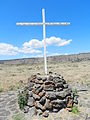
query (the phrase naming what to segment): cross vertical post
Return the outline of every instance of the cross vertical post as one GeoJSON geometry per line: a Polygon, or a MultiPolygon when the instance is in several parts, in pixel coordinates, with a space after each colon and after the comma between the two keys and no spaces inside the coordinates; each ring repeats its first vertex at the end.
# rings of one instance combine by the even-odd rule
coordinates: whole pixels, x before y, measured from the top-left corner
{"type": "Polygon", "coordinates": [[[70,22],[45,22],[45,9],[42,9],[42,14],[43,22],[17,22],[16,25],[21,26],[43,26],[43,34],[44,48],[44,61],[45,73],[46,78],[47,76],[47,62],[46,49],[46,34],[45,27],[48,26],[66,26],[70,25],[70,22]]]}
{"type": "Polygon", "coordinates": [[[42,9],[42,13],[43,21],[43,34],[44,46],[44,62],[45,72],[46,77],[47,75],[47,62],[46,49],[46,37],[45,24],[45,9],[42,9]]]}

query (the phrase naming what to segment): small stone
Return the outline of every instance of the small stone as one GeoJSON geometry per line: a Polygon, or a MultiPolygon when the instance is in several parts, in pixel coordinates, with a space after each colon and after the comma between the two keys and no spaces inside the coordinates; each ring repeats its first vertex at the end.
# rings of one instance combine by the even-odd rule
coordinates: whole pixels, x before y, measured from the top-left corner
{"type": "Polygon", "coordinates": [[[50,114],[46,111],[42,114],[44,117],[48,117],[49,115],[50,114]]]}
{"type": "Polygon", "coordinates": [[[73,106],[73,101],[70,97],[68,100],[67,107],[70,108],[73,106]]]}
{"type": "Polygon", "coordinates": [[[55,100],[51,101],[52,104],[54,108],[61,109],[64,105],[64,101],[62,100],[56,99],[58,100],[55,100]]]}
{"type": "Polygon", "coordinates": [[[59,92],[63,90],[63,88],[56,88],[56,92],[59,92]]]}
{"type": "Polygon", "coordinates": [[[29,113],[30,116],[28,117],[34,117],[32,116],[37,115],[37,111],[35,107],[31,107],[33,108],[30,108],[28,113],[29,113]]]}
{"type": "Polygon", "coordinates": [[[59,110],[60,109],[53,108],[53,112],[58,112],[59,110]]]}
{"type": "Polygon", "coordinates": [[[40,99],[39,103],[40,101],[40,104],[44,105],[46,100],[46,97],[44,96],[40,99]]]}
{"type": "Polygon", "coordinates": [[[32,97],[33,95],[32,91],[29,91],[28,93],[29,97],[32,97]]]}
{"type": "Polygon", "coordinates": [[[38,80],[42,80],[42,78],[41,77],[37,77],[38,80]]]}
{"type": "Polygon", "coordinates": [[[44,85],[44,90],[47,91],[53,91],[55,89],[54,85],[50,84],[51,85],[44,85]]]}
{"type": "MultiPolygon", "coordinates": [[[[49,81],[53,81],[53,76],[51,75],[49,76],[49,78],[48,78],[49,81]]],[[[51,74],[51,73],[50,73],[51,74]]]]}
{"type": "Polygon", "coordinates": [[[52,109],[52,105],[50,101],[51,100],[46,99],[45,105],[44,105],[46,109],[51,110],[52,109]]]}
{"type": "Polygon", "coordinates": [[[55,92],[48,92],[47,94],[47,98],[49,98],[51,100],[57,99],[56,98],[55,92]]]}
{"type": "Polygon", "coordinates": [[[38,109],[38,115],[42,115],[43,111],[42,113],[42,110],[38,109]]]}
{"type": "Polygon", "coordinates": [[[45,107],[38,102],[40,101],[36,101],[35,103],[35,107],[38,109],[41,109],[43,112],[45,109],[45,107]]]}
{"type": "Polygon", "coordinates": [[[41,79],[43,80],[41,81],[45,82],[47,79],[47,77],[45,77],[41,79]]]}
{"type": "Polygon", "coordinates": [[[65,94],[64,91],[59,91],[61,92],[56,92],[56,94],[57,98],[61,99],[65,98],[65,94]]]}
{"type": "Polygon", "coordinates": [[[23,112],[26,113],[28,113],[29,109],[29,106],[24,106],[23,112]]]}
{"type": "Polygon", "coordinates": [[[40,100],[40,96],[38,96],[38,95],[33,93],[33,98],[36,100],[40,100]]]}
{"type": "Polygon", "coordinates": [[[29,97],[28,99],[28,103],[26,104],[30,107],[33,107],[34,105],[34,101],[33,97],[29,97]]]}
{"type": "Polygon", "coordinates": [[[35,81],[37,77],[37,75],[32,75],[30,76],[32,77],[28,78],[28,82],[35,82],[35,81]]]}
{"type": "Polygon", "coordinates": [[[38,84],[35,84],[33,87],[32,91],[37,94],[36,91],[38,92],[38,89],[42,86],[38,84]]]}
{"type": "Polygon", "coordinates": [[[42,85],[41,87],[35,90],[35,93],[38,94],[43,90],[43,89],[42,85]]]}
{"type": "Polygon", "coordinates": [[[62,78],[61,80],[59,76],[58,77],[54,77],[53,80],[56,84],[57,83],[62,82],[62,78]]]}
{"type": "Polygon", "coordinates": [[[63,84],[63,85],[65,89],[68,88],[68,84],[63,84]]]}
{"type": "Polygon", "coordinates": [[[33,86],[34,86],[34,83],[30,82],[29,81],[27,86],[29,91],[31,91],[33,86]]]}
{"type": "Polygon", "coordinates": [[[53,74],[53,72],[49,71],[49,74],[53,74]]]}
{"type": "Polygon", "coordinates": [[[57,83],[56,86],[58,88],[63,88],[63,83],[61,82],[59,83],[57,83]]]}
{"type": "Polygon", "coordinates": [[[40,97],[40,98],[44,96],[45,94],[45,92],[46,91],[42,90],[43,91],[38,94],[40,97]]]}
{"type": "Polygon", "coordinates": [[[55,83],[52,81],[47,81],[43,84],[48,85],[54,85],[55,87],[55,83]]]}

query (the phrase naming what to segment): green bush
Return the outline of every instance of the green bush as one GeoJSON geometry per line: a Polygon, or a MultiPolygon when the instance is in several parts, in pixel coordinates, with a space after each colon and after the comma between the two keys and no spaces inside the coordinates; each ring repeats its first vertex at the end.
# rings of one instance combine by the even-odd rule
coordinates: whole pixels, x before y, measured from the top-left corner
{"type": "Polygon", "coordinates": [[[71,112],[75,114],[79,114],[79,112],[78,107],[74,105],[71,109],[71,112]]]}
{"type": "Polygon", "coordinates": [[[19,90],[18,96],[18,100],[19,108],[22,110],[27,103],[28,101],[28,92],[26,90],[21,92],[19,90]]]}
{"type": "Polygon", "coordinates": [[[73,91],[74,97],[77,96],[78,96],[78,90],[76,89],[74,90],[73,91]]]}

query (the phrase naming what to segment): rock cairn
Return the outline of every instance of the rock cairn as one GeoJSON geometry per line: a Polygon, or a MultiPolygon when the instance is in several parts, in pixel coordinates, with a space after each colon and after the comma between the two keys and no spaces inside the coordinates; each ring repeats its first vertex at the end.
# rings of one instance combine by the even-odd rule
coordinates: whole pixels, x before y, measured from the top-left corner
{"type": "Polygon", "coordinates": [[[73,98],[72,91],[68,86],[68,85],[62,76],[57,74],[52,74],[52,72],[49,72],[49,74],[46,78],[42,76],[38,73],[37,75],[33,75],[28,79],[28,83],[26,87],[23,89],[28,90],[28,100],[27,104],[24,108],[24,112],[28,113],[28,112],[33,112],[35,114],[41,115],[45,117],[48,117],[49,116],[49,112],[57,112],[61,110],[62,108],[71,107],[73,106],[73,98]],[[30,111],[29,110],[29,109],[33,109],[30,111]]]}

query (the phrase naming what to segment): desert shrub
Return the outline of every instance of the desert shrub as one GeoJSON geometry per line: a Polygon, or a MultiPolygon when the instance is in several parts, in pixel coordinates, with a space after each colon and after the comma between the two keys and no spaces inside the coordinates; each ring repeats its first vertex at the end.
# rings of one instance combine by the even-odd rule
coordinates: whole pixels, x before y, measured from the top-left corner
{"type": "Polygon", "coordinates": [[[15,89],[15,85],[11,85],[10,87],[9,85],[9,90],[11,91],[15,89]]]}
{"type": "Polygon", "coordinates": [[[78,90],[76,89],[74,90],[73,91],[74,97],[77,96],[78,96],[78,90]]]}
{"type": "Polygon", "coordinates": [[[71,108],[71,112],[75,114],[79,114],[79,111],[77,106],[75,105],[71,108]]]}
{"type": "Polygon", "coordinates": [[[20,80],[17,85],[17,89],[20,89],[24,87],[23,81],[21,80],[20,80]]]}
{"type": "Polygon", "coordinates": [[[21,93],[19,90],[18,97],[18,101],[19,107],[22,111],[24,107],[27,103],[28,101],[28,93],[26,89],[25,91],[21,91],[21,93]]]}

